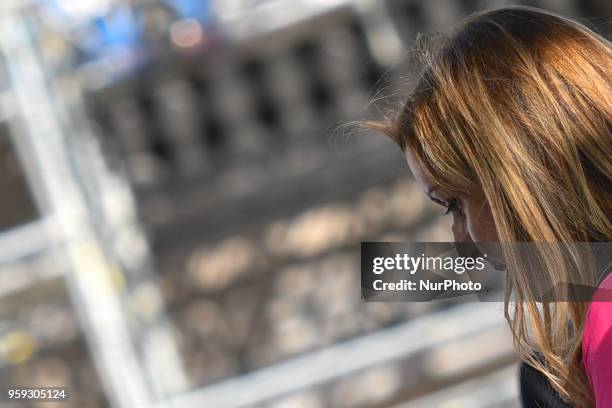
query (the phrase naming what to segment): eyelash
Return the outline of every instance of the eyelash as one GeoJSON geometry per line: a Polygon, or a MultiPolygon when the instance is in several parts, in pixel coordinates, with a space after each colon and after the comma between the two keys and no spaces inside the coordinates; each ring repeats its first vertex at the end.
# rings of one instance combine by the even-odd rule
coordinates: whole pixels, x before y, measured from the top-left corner
{"type": "Polygon", "coordinates": [[[444,213],[444,215],[446,215],[453,211],[457,210],[459,208],[457,202],[454,200],[450,200],[446,210],[444,213]]]}

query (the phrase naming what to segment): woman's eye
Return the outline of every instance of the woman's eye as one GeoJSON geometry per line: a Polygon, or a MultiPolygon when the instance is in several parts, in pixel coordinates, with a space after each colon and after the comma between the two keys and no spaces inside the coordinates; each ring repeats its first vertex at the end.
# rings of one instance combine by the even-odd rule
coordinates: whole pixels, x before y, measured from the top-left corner
{"type": "Polygon", "coordinates": [[[444,211],[444,215],[446,215],[458,209],[458,207],[457,202],[453,200],[454,201],[450,201],[445,212],[444,211]]]}

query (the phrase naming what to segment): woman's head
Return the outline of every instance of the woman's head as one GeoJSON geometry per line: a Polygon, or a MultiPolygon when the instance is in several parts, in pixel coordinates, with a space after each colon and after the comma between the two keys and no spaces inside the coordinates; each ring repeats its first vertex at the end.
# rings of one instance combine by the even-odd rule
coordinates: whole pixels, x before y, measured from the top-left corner
{"type": "Polygon", "coordinates": [[[577,24],[553,15],[527,8],[510,8],[471,16],[434,49],[418,49],[423,67],[419,83],[389,133],[404,150],[411,169],[419,168],[447,198],[482,197],[483,209],[473,208],[478,220],[490,210],[497,215],[495,233],[472,222],[464,229],[471,233],[485,229],[484,238],[512,241],[557,241],[569,238],[568,231],[574,241],[608,240],[611,227],[612,195],[610,188],[610,160],[612,116],[612,51],[608,42],[577,24]]]}
{"type": "MultiPolygon", "coordinates": [[[[402,149],[417,181],[433,200],[449,208],[453,215],[453,231],[456,241],[561,242],[612,241],[612,49],[609,42],[578,23],[537,9],[520,7],[500,9],[470,16],[448,36],[431,43],[417,41],[417,55],[422,68],[414,91],[394,121],[369,124],[388,134],[402,149]]],[[[521,275],[520,259],[508,260],[517,272],[507,279],[517,301],[511,316],[506,307],[517,345],[527,359],[535,347],[545,356],[545,364],[540,366],[564,397],[584,404],[589,400],[588,385],[578,365],[579,337],[585,306],[580,303],[545,305],[543,312],[529,297],[529,277],[521,275]],[[531,318],[536,344],[529,340],[522,314],[531,318]],[[569,352],[573,353],[573,362],[563,358],[569,352]],[[545,311],[550,307],[558,312],[545,311]]],[[[564,267],[556,267],[553,258],[544,261],[557,282],[564,277],[564,267]]]]}

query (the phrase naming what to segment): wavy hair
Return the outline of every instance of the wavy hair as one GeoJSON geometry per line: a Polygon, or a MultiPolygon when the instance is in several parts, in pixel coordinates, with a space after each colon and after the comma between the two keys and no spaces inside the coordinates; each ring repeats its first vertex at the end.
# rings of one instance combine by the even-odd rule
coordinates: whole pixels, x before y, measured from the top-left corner
{"type": "MultiPolygon", "coordinates": [[[[463,193],[482,192],[490,206],[500,242],[546,242],[563,243],[612,241],[612,49],[609,41],[581,24],[552,13],[529,7],[511,7],[471,15],[448,35],[428,42],[425,36],[417,38],[416,51],[420,71],[416,86],[398,114],[381,121],[364,122],[365,126],[387,133],[403,150],[411,149],[424,169],[439,184],[450,190],[463,193]]],[[[513,334],[515,345],[522,358],[544,374],[562,398],[579,406],[593,406],[593,395],[581,361],[582,330],[588,302],[536,302],[528,274],[530,269],[517,255],[505,258],[515,273],[508,274],[505,301],[505,314],[513,334]]],[[[541,259],[553,281],[566,282],[573,270],[583,275],[584,262],[577,257],[543,251],[541,259]]],[[[584,275],[583,279],[593,283],[593,277],[584,275]]]]}

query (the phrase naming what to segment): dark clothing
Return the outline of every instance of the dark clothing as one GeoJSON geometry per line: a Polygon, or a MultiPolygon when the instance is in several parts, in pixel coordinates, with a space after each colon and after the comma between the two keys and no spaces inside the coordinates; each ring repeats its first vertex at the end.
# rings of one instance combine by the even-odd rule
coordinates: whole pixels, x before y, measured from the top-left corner
{"type": "Polygon", "coordinates": [[[573,407],[562,400],[550,384],[544,375],[530,365],[521,362],[520,373],[520,385],[522,405],[525,408],[556,408],[573,407]]]}

